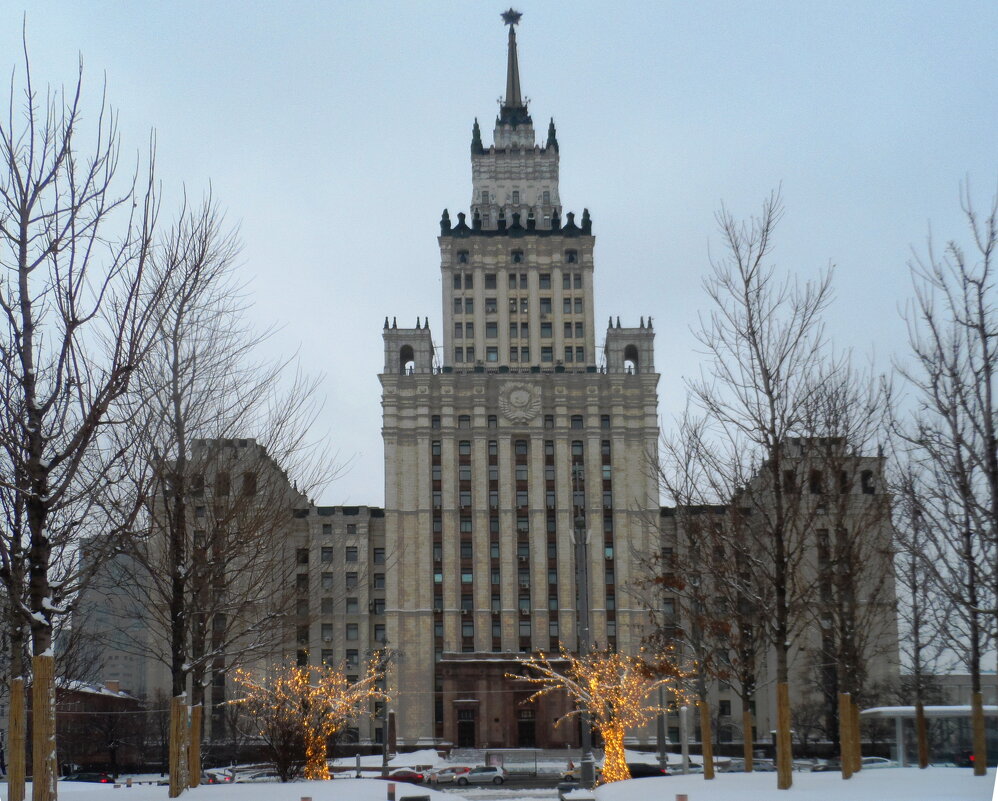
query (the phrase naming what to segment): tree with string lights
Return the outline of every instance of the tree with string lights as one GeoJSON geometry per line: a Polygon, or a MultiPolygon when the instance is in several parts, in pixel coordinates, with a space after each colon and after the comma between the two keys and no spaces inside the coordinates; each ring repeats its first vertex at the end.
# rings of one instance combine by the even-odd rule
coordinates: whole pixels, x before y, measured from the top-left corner
{"type": "Polygon", "coordinates": [[[239,668],[235,673],[235,681],[245,695],[229,703],[242,704],[271,753],[277,773],[283,782],[291,780],[301,771],[307,780],[326,780],[331,779],[327,762],[327,741],[361,716],[370,700],[388,700],[380,685],[384,677],[384,660],[376,653],[369,662],[363,676],[354,682],[349,679],[343,668],[324,665],[285,665],[271,675],[259,677],[239,668]]]}
{"type": "Polygon", "coordinates": [[[601,783],[621,781],[631,778],[626,762],[624,740],[629,730],[647,723],[663,709],[648,700],[661,686],[671,690],[674,700],[684,699],[683,683],[692,673],[682,670],[671,650],[650,654],[642,651],[637,655],[626,655],[608,649],[596,650],[586,655],[575,655],[562,648],[559,656],[553,657],[542,653],[519,660],[523,666],[533,671],[535,675],[509,675],[538,687],[529,700],[557,691],[566,691],[575,703],[576,708],[560,719],[559,723],[588,709],[594,727],[598,730],[604,742],[605,755],[601,783]]]}

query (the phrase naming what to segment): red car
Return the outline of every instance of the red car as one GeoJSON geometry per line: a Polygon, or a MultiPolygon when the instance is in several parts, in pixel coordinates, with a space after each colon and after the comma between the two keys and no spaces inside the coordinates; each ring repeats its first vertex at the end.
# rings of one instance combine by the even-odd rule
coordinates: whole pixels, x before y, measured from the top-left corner
{"type": "Polygon", "coordinates": [[[400,768],[390,772],[386,778],[390,781],[395,781],[406,782],[416,784],[424,783],[424,774],[407,768],[400,768]]]}

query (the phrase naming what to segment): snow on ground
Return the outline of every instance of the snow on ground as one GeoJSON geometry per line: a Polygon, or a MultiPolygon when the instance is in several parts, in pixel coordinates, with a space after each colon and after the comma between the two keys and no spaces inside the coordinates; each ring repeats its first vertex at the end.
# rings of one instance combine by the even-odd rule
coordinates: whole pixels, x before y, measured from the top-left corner
{"type": "MultiPolygon", "coordinates": [[[[995,770],[990,768],[987,778],[974,777],[969,769],[938,767],[921,771],[916,768],[866,770],[846,782],[836,773],[795,772],[793,789],[785,793],[777,792],[775,773],[739,774],[719,774],[715,780],[708,782],[698,775],[637,779],[604,786],[594,791],[597,801],[672,801],[677,794],[686,793],[690,801],[854,801],[990,801],[994,798],[995,770]]],[[[311,797],[312,801],[385,801],[388,783],[373,779],[339,779],[331,782],[301,782],[290,784],[243,784],[204,786],[188,792],[181,797],[187,801],[299,801],[303,797],[311,797]]],[[[464,788],[442,792],[425,787],[397,783],[397,798],[404,799],[410,796],[428,796],[434,801],[530,801],[557,798],[554,790],[521,790],[513,788],[464,788]]],[[[166,801],[167,787],[146,786],[116,789],[111,786],[60,781],[59,796],[74,801],[166,801]]]]}
{"type": "Polygon", "coordinates": [[[638,779],[607,785],[596,790],[596,801],[648,801],[652,799],[674,799],[676,794],[686,793],[689,801],[780,801],[785,798],[789,801],[992,801],[995,783],[995,770],[990,768],[986,777],[974,777],[971,770],[958,768],[895,768],[863,771],[847,781],[842,780],[840,774],[825,772],[800,772],[793,775],[793,789],[783,794],[776,789],[776,773],[736,773],[718,774],[714,780],[705,781],[702,775],[676,776],[638,779]]]}

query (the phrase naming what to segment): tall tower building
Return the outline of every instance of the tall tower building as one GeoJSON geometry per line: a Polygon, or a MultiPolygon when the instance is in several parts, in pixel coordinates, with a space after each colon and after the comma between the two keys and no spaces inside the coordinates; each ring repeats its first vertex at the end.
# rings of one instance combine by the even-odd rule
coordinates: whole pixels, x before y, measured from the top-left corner
{"type": "Polygon", "coordinates": [[[385,365],[381,375],[386,476],[386,550],[392,580],[387,588],[388,647],[395,651],[394,697],[399,746],[450,742],[460,746],[560,746],[578,741],[577,726],[553,726],[568,709],[565,698],[551,697],[527,705],[530,688],[506,675],[520,670],[519,655],[577,648],[577,574],[588,575],[591,640],[629,652],[639,647],[646,615],[627,589],[657,545],[658,487],[649,463],[658,441],[657,388],[651,319],[631,328],[612,323],[597,352],[593,301],[594,239],[589,212],[563,214],[559,188],[559,146],[553,119],[540,146],[521,90],[515,26],[521,16],[512,10],[502,15],[509,27],[506,91],[488,148],[476,119],[471,142],[472,190],[470,215],[443,213],[439,240],[443,285],[443,346],[438,352],[427,321],[409,329],[384,321],[385,365]],[[577,570],[574,545],[577,532],[586,539],[585,570],[577,570]]]}

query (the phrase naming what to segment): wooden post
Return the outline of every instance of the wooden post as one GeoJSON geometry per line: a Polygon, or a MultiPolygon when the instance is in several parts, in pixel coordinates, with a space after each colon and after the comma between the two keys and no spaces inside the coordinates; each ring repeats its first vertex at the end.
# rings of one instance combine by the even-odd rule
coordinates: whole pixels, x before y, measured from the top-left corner
{"type": "Polygon", "coordinates": [[[54,658],[50,655],[37,655],[32,658],[32,766],[33,770],[32,793],[32,801],[54,801],[57,797],[56,783],[57,779],[56,760],[54,658]]]}
{"type": "Polygon", "coordinates": [[[978,692],[972,694],[972,718],[973,752],[974,759],[973,772],[974,776],[985,776],[987,771],[987,754],[982,694],[978,692]]]}
{"type": "Polygon", "coordinates": [[[742,716],[743,724],[743,748],[744,770],[747,774],[753,772],[754,744],[752,733],[753,719],[751,709],[747,703],[743,706],[743,712],[742,716]]]}
{"type": "Polygon", "coordinates": [[[191,711],[188,742],[188,771],[189,787],[194,788],[200,785],[201,771],[201,733],[203,710],[203,705],[199,704],[192,707],[191,711]]]}
{"type": "Polygon", "coordinates": [[[860,772],[862,768],[862,743],[859,711],[858,704],[851,700],[850,703],[850,712],[852,728],[852,737],[851,742],[853,749],[853,761],[852,766],[854,774],[860,772]]]}
{"type": "Polygon", "coordinates": [[[918,761],[920,769],[924,769],[928,767],[929,763],[929,756],[927,726],[923,703],[920,700],[916,705],[916,715],[915,719],[917,744],[918,750],[918,761]]]}
{"type": "Polygon", "coordinates": [[[715,778],[712,745],[712,731],[710,710],[709,703],[705,700],[701,699],[698,703],[700,711],[701,734],[704,780],[710,780],[715,778]]]}
{"type": "Polygon", "coordinates": [[[838,697],[838,707],[841,771],[843,779],[850,779],[853,773],[852,766],[852,753],[851,738],[852,734],[850,697],[848,693],[840,693],[838,697]]]}
{"type": "Polygon", "coordinates": [[[24,679],[20,677],[11,680],[8,740],[8,801],[25,801],[26,754],[26,721],[24,679]]]}
{"type": "Polygon", "coordinates": [[[789,685],[785,682],[779,682],[777,686],[777,771],[778,789],[791,789],[793,781],[793,764],[791,734],[791,721],[789,695],[789,685]]]}
{"type": "Polygon", "coordinates": [[[175,798],[180,796],[187,786],[187,758],[186,737],[188,729],[187,716],[187,708],[184,695],[171,698],[170,715],[169,769],[169,798],[175,798]]]}

